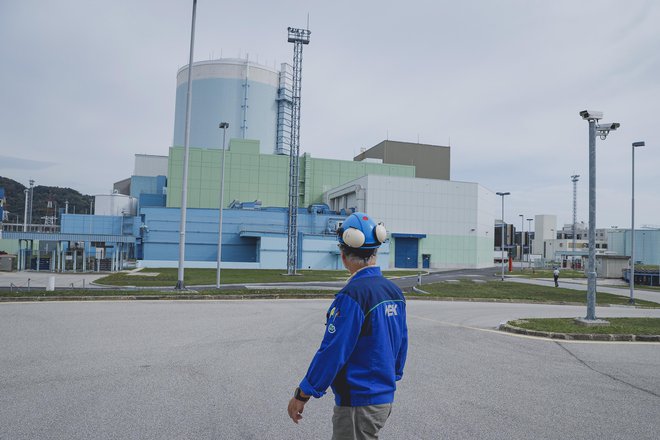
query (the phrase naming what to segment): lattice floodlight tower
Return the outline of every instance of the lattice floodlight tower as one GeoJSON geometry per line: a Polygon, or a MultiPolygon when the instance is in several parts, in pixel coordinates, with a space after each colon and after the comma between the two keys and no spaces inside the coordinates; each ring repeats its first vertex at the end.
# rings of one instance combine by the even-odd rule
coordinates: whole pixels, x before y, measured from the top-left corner
{"type": "Polygon", "coordinates": [[[293,99],[291,125],[291,145],[289,153],[290,157],[289,203],[288,232],[287,255],[287,275],[295,275],[297,266],[298,242],[297,218],[299,201],[299,146],[300,110],[301,86],[302,56],[303,45],[309,44],[311,32],[307,29],[299,29],[288,27],[288,42],[294,43],[293,70],[293,99]]]}
{"type": "Polygon", "coordinates": [[[572,261],[573,269],[575,268],[576,250],[576,234],[577,212],[577,184],[580,176],[576,174],[571,176],[571,180],[573,184],[573,212],[572,235],[572,251],[573,249],[572,256],[573,254],[572,261]]]}

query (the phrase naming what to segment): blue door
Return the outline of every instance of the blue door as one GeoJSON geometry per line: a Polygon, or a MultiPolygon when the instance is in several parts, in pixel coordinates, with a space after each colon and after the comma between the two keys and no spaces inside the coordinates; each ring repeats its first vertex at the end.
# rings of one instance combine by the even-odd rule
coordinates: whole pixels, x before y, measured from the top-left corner
{"type": "Polygon", "coordinates": [[[422,254],[422,256],[423,268],[428,269],[430,268],[430,259],[431,255],[429,254],[422,254]]]}
{"type": "Polygon", "coordinates": [[[395,240],[395,267],[402,268],[418,268],[418,246],[419,238],[411,238],[397,237],[395,240]]]}

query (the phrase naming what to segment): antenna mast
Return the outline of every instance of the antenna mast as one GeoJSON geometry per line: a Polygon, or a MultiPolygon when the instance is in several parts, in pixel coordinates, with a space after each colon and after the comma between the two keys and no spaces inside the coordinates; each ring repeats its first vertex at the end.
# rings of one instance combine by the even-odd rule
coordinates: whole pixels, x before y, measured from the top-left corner
{"type": "Polygon", "coordinates": [[[294,43],[293,70],[293,85],[291,129],[290,166],[289,199],[288,235],[287,252],[287,275],[295,275],[298,261],[298,236],[297,219],[299,200],[299,157],[300,133],[299,135],[300,121],[301,83],[302,61],[302,55],[303,45],[309,44],[311,32],[307,29],[300,29],[288,27],[288,42],[294,43]]]}

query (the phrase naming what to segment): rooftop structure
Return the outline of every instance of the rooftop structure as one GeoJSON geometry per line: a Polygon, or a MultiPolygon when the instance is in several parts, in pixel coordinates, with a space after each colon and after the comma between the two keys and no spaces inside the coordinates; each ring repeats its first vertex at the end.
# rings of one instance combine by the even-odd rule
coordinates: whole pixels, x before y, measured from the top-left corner
{"type": "Polygon", "coordinates": [[[446,180],[450,180],[450,147],[434,145],[385,140],[355,156],[354,161],[360,161],[371,159],[376,159],[381,161],[386,164],[394,164],[415,166],[415,177],[446,180]]]}

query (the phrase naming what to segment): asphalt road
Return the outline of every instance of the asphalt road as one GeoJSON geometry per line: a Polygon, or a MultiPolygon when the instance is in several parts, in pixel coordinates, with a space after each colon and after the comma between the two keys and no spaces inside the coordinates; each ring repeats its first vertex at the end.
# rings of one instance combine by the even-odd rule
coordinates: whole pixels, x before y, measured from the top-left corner
{"type": "MultiPolygon", "coordinates": [[[[286,416],[286,405],[320,341],[328,300],[198,301],[0,303],[0,439],[322,439],[330,436],[332,395],[308,403],[301,425],[294,425],[286,416]]],[[[660,428],[658,413],[660,406],[660,344],[636,343],[583,343],[555,342],[501,333],[493,330],[499,322],[514,318],[538,316],[582,316],[583,307],[513,304],[410,301],[408,307],[411,344],[405,375],[398,392],[394,410],[382,434],[382,439],[467,439],[542,438],[657,439],[660,428]]],[[[660,310],[616,308],[598,308],[599,316],[660,316],[660,310]]]]}

